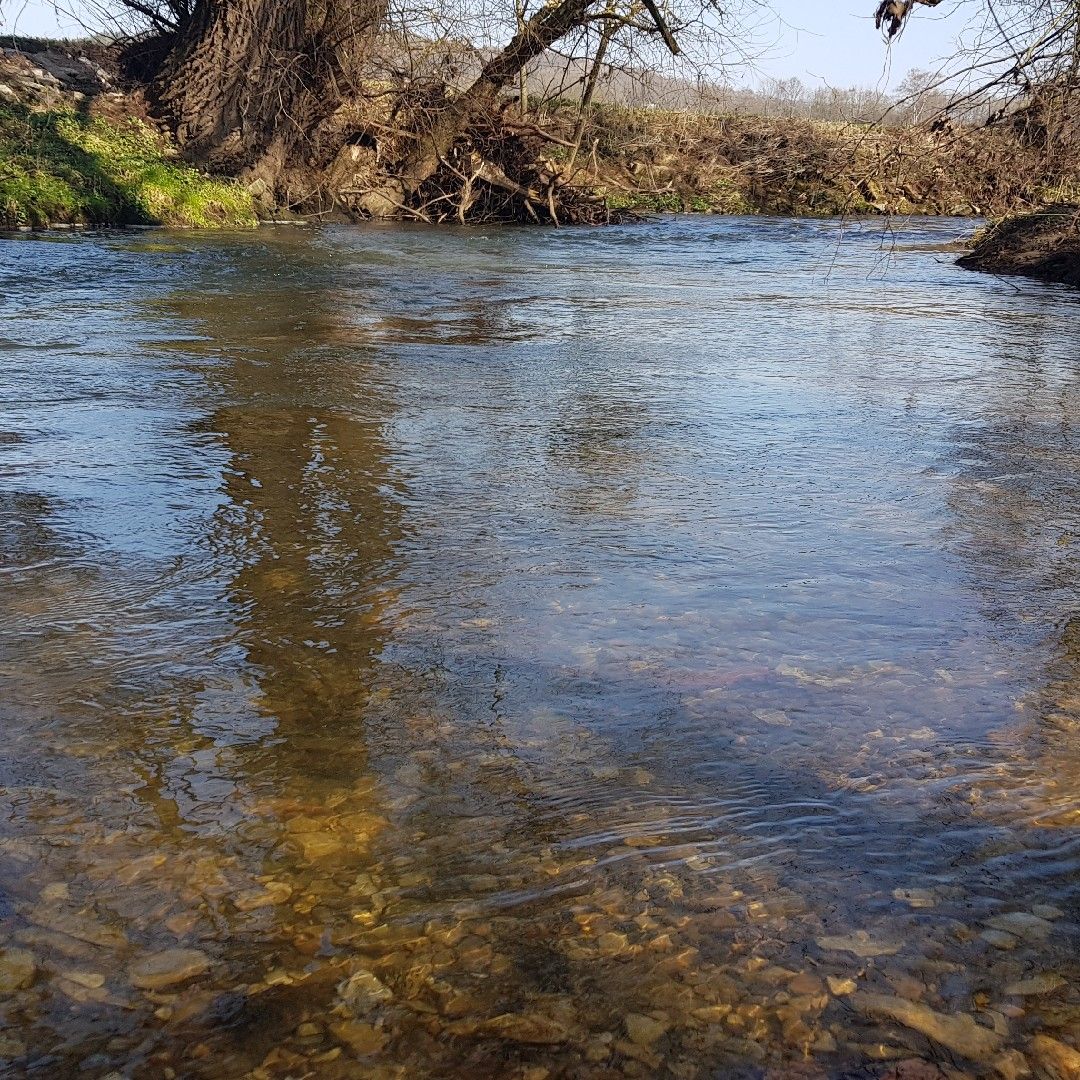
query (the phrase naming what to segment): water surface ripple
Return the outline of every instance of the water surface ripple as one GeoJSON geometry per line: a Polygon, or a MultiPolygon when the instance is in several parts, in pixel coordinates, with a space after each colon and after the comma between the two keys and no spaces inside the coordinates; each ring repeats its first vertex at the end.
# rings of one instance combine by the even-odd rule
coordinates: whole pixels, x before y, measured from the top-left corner
{"type": "Polygon", "coordinates": [[[634,228],[564,230],[268,229],[244,236],[109,233],[0,239],[0,721],[0,1069],[13,1076],[144,1078],[792,1078],[1067,1077],[1080,1059],[1080,775],[1080,355],[1077,292],[957,271],[935,246],[967,226],[673,218],[634,228]]]}

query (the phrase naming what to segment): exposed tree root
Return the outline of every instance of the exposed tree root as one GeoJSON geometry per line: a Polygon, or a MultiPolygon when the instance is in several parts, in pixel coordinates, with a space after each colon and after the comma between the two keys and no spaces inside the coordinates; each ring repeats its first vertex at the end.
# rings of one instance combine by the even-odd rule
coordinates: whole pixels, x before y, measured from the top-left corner
{"type": "MultiPolygon", "coordinates": [[[[546,145],[573,145],[560,134],[500,113],[475,121],[437,163],[431,175],[410,192],[393,186],[396,178],[392,165],[387,173],[372,170],[368,184],[349,184],[336,189],[345,207],[358,216],[400,216],[430,222],[527,222],[553,225],[580,224],[604,224],[633,217],[629,213],[610,210],[603,196],[573,182],[573,175],[543,153],[546,145]]],[[[349,150],[345,155],[356,162],[362,155],[349,150]]],[[[399,140],[404,141],[409,137],[403,132],[399,140]]]]}

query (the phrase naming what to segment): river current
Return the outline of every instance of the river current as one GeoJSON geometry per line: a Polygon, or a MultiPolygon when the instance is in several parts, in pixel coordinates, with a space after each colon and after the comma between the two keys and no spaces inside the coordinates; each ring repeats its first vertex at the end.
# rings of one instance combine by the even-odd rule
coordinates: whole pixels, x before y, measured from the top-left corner
{"type": "Polygon", "coordinates": [[[791,1078],[1074,1078],[1080,1057],[1080,293],[957,270],[939,245],[971,228],[968,222],[840,223],[672,217],[641,226],[598,229],[265,228],[249,235],[108,232],[0,238],[0,1072],[14,1077],[480,1080],[791,1078]]]}

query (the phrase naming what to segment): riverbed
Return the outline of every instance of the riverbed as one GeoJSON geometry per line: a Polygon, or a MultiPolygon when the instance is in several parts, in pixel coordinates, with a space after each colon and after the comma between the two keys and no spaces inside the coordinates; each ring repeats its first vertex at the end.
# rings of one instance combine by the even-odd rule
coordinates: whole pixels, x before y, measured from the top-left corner
{"type": "Polygon", "coordinates": [[[0,238],[0,1017],[4,1076],[106,1078],[794,1078],[1075,1077],[1080,1045],[1080,356],[1077,291],[958,270],[940,246],[971,228],[965,221],[833,222],[679,217],[608,229],[265,228],[253,234],[103,233],[0,238]]]}

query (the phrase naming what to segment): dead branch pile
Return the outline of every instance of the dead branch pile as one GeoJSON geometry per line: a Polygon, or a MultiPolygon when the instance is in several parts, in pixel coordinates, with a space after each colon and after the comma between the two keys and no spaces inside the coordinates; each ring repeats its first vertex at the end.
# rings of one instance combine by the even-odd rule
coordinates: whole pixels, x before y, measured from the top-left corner
{"type": "MultiPolygon", "coordinates": [[[[573,173],[559,161],[557,153],[572,145],[561,131],[542,128],[534,118],[523,119],[509,104],[492,115],[476,117],[446,155],[435,173],[399,208],[399,217],[433,223],[523,222],[556,225],[575,224],[602,224],[628,217],[627,212],[609,210],[606,199],[589,186],[575,183],[573,173]]],[[[370,191],[382,189],[385,177],[394,175],[397,162],[407,153],[412,140],[437,118],[445,89],[433,84],[426,87],[411,86],[406,93],[374,93],[343,118],[346,146],[331,174],[327,192],[349,211],[363,217],[363,201],[370,191]]]]}

